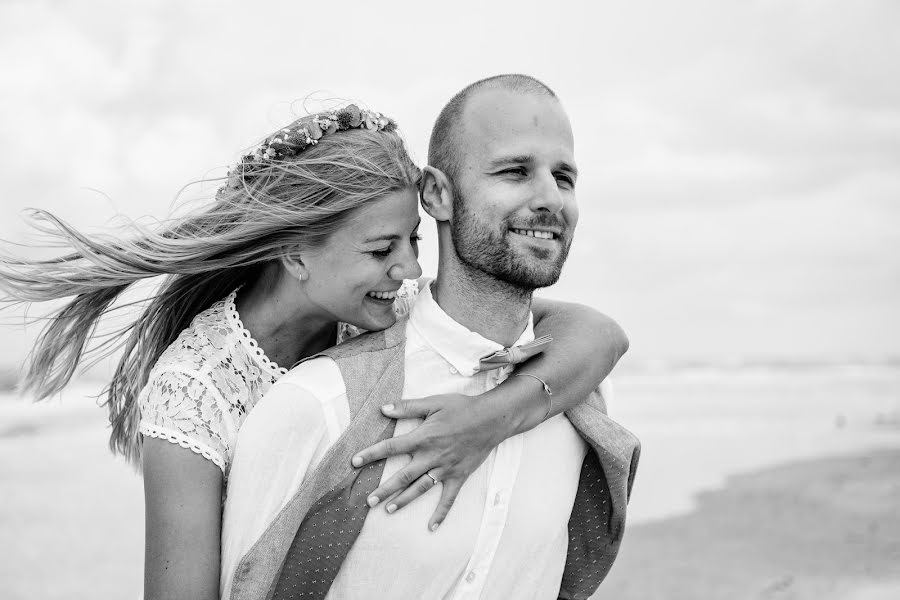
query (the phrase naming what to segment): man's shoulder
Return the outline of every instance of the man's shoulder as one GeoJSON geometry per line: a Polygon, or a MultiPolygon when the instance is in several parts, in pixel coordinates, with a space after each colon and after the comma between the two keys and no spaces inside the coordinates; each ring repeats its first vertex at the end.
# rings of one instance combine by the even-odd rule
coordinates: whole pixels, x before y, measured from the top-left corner
{"type": "Polygon", "coordinates": [[[278,380],[264,398],[272,395],[273,391],[287,386],[298,387],[320,398],[328,395],[326,392],[342,381],[340,372],[334,359],[330,356],[321,354],[299,363],[278,380]]]}
{"type": "Polygon", "coordinates": [[[335,360],[341,360],[365,354],[395,349],[405,342],[407,317],[402,315],[395,324],[385,330],[368,332],[343,342],[331,348],[325,350],[301,364],[305,364],[316,361],[323,356],[335,360]]]}
{"type": "Polygon", "coordinates": [[[333,401],[345,392],[342,376],[335,362],[326,356],[300,363],[279,379],[251,410],[237,434],[241,445],[264,445],[278,442],[276,432],[295,430],[299,426],[309,430],[317,422],[322,420],[323,405],[333,401]]]}

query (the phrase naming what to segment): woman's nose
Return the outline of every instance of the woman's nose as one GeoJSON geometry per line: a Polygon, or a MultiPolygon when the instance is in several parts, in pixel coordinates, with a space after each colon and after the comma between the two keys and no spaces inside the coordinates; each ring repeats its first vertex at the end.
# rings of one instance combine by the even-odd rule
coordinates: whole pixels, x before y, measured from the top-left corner
{"type": "Polygon", "coordinates": [[[395,280],[412,279],[418,279],[422,274],[422,270],[414,250],[410,245],[403,254],[401,259],[389,269],[388,276],[395,280]]]}

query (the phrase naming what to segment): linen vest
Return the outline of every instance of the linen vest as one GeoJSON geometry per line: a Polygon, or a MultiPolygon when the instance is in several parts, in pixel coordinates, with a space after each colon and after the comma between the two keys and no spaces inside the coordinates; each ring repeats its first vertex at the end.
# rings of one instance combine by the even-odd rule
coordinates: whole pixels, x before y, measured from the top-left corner
{"type": "MultiPolygon", "coordinates": [[[[359,531],[368,508],[365,504],[366,493],[360,491],[361,480],[375,480],[369,491],[378,486],[385,460],[356,470],[350,462],[355,453],[378,441],[392,437],[396,422],[382,415],[380,406],[400,400],[404,382],[404,358],[406,319],[401,319],[389,329],[363,335],[316,355],[332,358],[339,368],[346,386],[350,415],[349,425],[260,538],[240,561],[233,576],[230,600],[265,600],[292,596],[279,587],[283,572],[294,568],[298,553],[315,542],[315,534],[304,529],[304,519],[309,515],[326,511],[334,518],[334,531],[347,527],[352,530],[349,543],[330,545],[322,570],[314,569],[312,586],[326,590],[320,595],[302,594],[303,598],[323,598],[359,531]]],[[[594,593],[609,571],[617,555],[624,531],[626,509],[640,452],[640,443],[634,435],[608,417],[603,397],[597,392],[565,414],[589,446],[582,468],[568,528],[569,542],[559,598],[567,600],[586,599],[594,593]]]]}

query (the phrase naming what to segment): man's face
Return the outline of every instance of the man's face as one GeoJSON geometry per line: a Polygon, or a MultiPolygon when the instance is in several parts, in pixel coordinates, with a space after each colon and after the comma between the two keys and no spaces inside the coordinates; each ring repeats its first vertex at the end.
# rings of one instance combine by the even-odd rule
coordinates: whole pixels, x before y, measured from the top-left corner
{"type": "Polygon", "coordinates": [[[455,251],[462,263],[519,288],[530,290],[551,285],[558,280],[571,243],[578,216],[574,190],[576,177],[573,136],[568,119],[557,99],[535,93],[489,90],[480,91],[467,102],[457,139],[458,149],[457,173],[453,179],[454,194],[453,217],[450,224],[455,251]]]}

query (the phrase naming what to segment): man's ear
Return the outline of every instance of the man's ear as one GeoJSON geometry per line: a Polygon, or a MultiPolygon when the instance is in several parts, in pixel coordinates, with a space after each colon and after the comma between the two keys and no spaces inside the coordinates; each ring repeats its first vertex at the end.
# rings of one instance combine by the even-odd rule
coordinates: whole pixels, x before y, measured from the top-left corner
{"type": "Polygon", "coordinates": [[[284,248],[281,253],[280,260],[283,266],[291,276],[300,281],[306,281],[309,277],[309,273],[302,260],[300,249],[299,247],[291,247],[289,248],[284,248]]]}
{"type": "Polygon", "coordinates": [[[438,222],[448,221],[452,218],[453,192],[449,179],[443,171],[427,165],[423,171],[423,176],[421,192],[421,204],[424,210],[438,222]]]}

